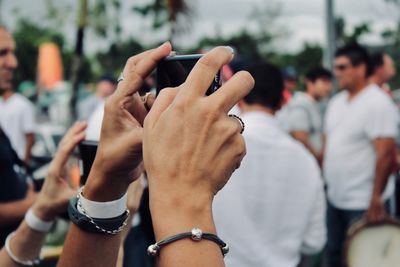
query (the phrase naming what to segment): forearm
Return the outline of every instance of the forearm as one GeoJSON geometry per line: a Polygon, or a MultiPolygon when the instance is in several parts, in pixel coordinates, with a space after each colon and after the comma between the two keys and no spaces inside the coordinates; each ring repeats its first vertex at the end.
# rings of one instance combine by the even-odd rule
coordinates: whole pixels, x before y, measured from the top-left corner
{"type": "Polygon", "coordinates": [[[392,171],[392,160],[391,155],[386,155],[388,156],[380,157],[378,158],[376,164],[374,182],[372,197],[373,198],[380,198],[382,194],[385,189],[388,179],[392,171]]]}
{"type": "Polygon", "coordinates": [[[0,228],[9,226],[9,225],[20,222],[23,218],[26,212],[30,207],[33,204],[25,199],[22,200],[5,203],[1,203],[0,206],[0,228]]]}
{"type": "Polygon", "coordinates": [[[32,134],[26,134],[26,145],[24,161],[25,163],[29,163],[31,159],[31,153],[34,142],[34,135],[32,134]]]}
{"type": "Polygon", "coordinates": [[[114,235],[104,235],[85,232],[73,224],[72,224],[65,242],[63,252],[57,266],[61,267],[80,266],[87,266],[106,267],[115,266],[117,261],[118,253],[120,242],[120,234],[114,235]]]}
{"type": "MultiPolygon", "coordinates": [[[[39,257],[41,248],[46,237],[46,233],[35,231],[30,228],[25,222],[22,222],[18,229],[16,230],[15,235],[10,241],[10,249],[17,258],[21,260],[32,260],[39,257]]],[[[0,253],[0,266],[5,267],[16,267],[21,266],[13,261],[5,250],[5,248],[3,248],[0,253]]]]}
{"type": "MultiPolygon", "coordinates": [[[[110,235],[91,233],[82,230],[74,224],[72,224],[66,239],[61,257],[57,266],[63,267],[78,266],[90,266],[103,267],[116,266],[121,240],[121,233],[114,235],[110,235]]],[[[118,199],[124,194],[125,194],[128,187],[120,186],[116,186],[117,180],[112,187],[96,181],[102,180],[100,176],[91,172],[86,185],[84,193],[85,198],[95,201],[103,202],[118,199]]]]}
{"type": "MultiPolygon", "coordinates": [[[[166,195],[163,197],[158,195],[156,200],[150,196],[150,205],[152,216],[154,230],[157,242],[173,235],[185,232],[189,232],[194,228],[200,228],[203,232],[207,232],[216,234],[216,230],[212,215],[211,199],[202,199],[198,197],[192,201],[187,198],[176,198],[174,199],[166,195]]],[[[216,243],[207,240],[197,241],[193,241],[187,238],[172,243],[167,245],[160,250],[157,259],[157,266],[162,267],[172,266],[177,267],[189,266],[193,267],[208,266],[224,266],[223,258],[220,247],[216,243]]]]}

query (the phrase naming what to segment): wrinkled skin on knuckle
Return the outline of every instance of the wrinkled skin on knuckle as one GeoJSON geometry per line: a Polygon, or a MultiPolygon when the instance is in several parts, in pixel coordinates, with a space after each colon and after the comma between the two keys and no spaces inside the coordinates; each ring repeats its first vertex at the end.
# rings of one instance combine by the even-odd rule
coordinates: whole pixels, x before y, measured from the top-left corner
{"type": "Polygon", "coordinates": [[[126,62],[124,70],[125,69],[129,70],[128,71],[135,66],[135,56],[131,56],[131,58],[130,56],[126,62]]]}
{"type": "Polygon", "coordinates": [[[219,68],[219,66],[218,62],[215,61],[214,58],[209,57],[211,56],[204,56],[197,62],[204,68],[211,69],[215,69],[219,68]]]}

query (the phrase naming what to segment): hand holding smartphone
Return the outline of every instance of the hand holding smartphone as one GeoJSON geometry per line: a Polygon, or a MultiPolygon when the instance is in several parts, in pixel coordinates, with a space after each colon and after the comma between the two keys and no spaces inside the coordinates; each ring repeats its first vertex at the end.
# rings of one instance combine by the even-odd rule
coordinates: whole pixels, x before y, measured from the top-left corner
{"type": "MultiPolygon", "coordinates": [[[[157,67],[157,83],[156,90],[158,95],[161,90],[168,87],[176,87],[182,84],[186,79],[190,72],[197,62],[203,55],[199,54],[194,54],[190,55],[178,55],[165,57],[163,60],[161,60],[157,67]]],[[[216,91],[221,85],[221,73],[220,71],[216,74],[214,79],[206,93],[206,95],[209,95],[216,91]]]]}

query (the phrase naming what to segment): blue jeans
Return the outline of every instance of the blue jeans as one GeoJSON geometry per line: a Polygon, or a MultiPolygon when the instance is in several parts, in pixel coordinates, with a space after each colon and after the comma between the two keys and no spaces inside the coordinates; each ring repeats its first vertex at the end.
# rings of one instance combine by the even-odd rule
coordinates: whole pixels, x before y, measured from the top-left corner
{"type": "MultiPolygon", "coordinates": [[[[362,217],[367,210],[348,210],[338,209],[328,202],[327,217],[328,240],[327,241],[327,259],[328,267],[345,267],[344,260],[343,246],[346,239],[346,234],[348,229],[354,221],[356,221],[362,217]]],[[[389,209],[389,201],[385,202],[385,208],[387,212],[389,209]]]]}
{"type": "Polygon", "coordinates": [[[148,241],[146,236],[140,226],[136,226],[131,229],[125,241],[124,248],[124,260],[123,267],[153,267],[153,261],[152,257],[147,254],[147,248],[151,243],[148,241]]]}

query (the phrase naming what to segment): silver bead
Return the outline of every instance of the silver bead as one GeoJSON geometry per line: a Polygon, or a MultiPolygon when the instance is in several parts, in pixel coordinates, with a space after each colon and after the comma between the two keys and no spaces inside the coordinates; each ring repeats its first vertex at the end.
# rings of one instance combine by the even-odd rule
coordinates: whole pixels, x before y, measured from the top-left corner
{"type": "Polygon", "coordinates": [[[223,248],[222,246],[222,250],[223,254],[224,255],[228,254],[229,251],[229,247],[227,243],[223,248]]]}
{"type": "Polygon", "coordinates": [[[197,241],[201,240],[202,238],[203,233],[201,229],[197,228],[193,228],[191,231],[192,236],[192,240],[197,241]]]}
{"type": "Polygon", "coordinates": [[[156,256],[159,248],[157,245],[158,244],[153,244],[149,246],[147,250],[148,255],[152,256],[156,256]]]}

